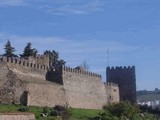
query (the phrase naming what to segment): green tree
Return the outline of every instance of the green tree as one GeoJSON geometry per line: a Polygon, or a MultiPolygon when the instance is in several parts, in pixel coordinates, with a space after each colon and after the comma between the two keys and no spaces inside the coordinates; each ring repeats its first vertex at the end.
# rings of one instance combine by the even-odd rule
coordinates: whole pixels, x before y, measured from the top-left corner
{"type": "Polygon", "coordinates": [[[53,50],[52,51],[48,50],[47,49],[44,53],[44,55],[49,55],[50,66],[53,67],[55,68],[53,69],[58,69],[60,66],[65,65],[66,62],[64,60],[60,59],[59,58],[59,53],[53,50]]]}
{"type": "Polygon", "coordinates": [[[32,45],[29,41],[24,49],[23,54],[19,55],[22,57],[36,56],[36,55],[38,51],[34,48],[32,48],[32,45]]]}
{"type": "Polygon", "coordinates": [[[16,57],[18,56],[14,54],[15,50],[14,46],[13,48],[10,41],[8,40],[6,44],[4,46],[5,54],[4,52],[3,56],[8,57],[16,57]]]}
{"type": "Polygon", "coordinates": [[[137,116],[140,112],[139,106],[138,108],[136,105],[132,105],[131,103],[127,102],[121,102],[121,103],[110,105],[108,105],[104,106],[105,114],[103,114],[103,117],[105,117],[106,112],[108,116],[109,115],[113,117],[121,118],[121,120],[125,119],[124,120],[126,119],[124,118],[128,118],[130,120],[134,120],[135,116],[137,116]]]}

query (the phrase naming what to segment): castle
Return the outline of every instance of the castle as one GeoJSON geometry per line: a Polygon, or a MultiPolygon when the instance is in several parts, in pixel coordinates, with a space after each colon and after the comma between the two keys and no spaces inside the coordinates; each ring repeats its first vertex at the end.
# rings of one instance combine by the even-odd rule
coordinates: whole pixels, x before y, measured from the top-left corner
{"type": "MultiPolygon", "coordinates": [[[[10,58],[2,57],[0,60],[0,103],[7,104],[21,104],[29,106],[47,106],[52,107],[56,105],[67,105],[70,107],[74,108],[97,109],[102,109],[103,105],[110,103],[116,103],[122,100],[126,100],[124,96],[135,91],[135,78],[134,73],[128,77],[133,77],[130,84],[130,78],[127,82],[127,78],[122,82],[115,82],[115,79],[120,80],[113,77],[114,75],[113,71],[107,68],[107,72],[109,72],[110,76],[108,76],[108,82],[104,83],[103,84],[101,75],[91,72],[80,69],[66,67],[62,66],[57,70],[51,69],[50,64],[49,57],[46,55],[40,55],[35,57],[21,58],[10,58]],[[125,88],[121,86],[126,85],[132,84],[132,89],[125,94],[125,88]],[[119,89],[121,90],[119,93],[119,89]],[[120,97],[119,95],[120,92],[120,97]]],[[[135,103],[136,97],[135,96],[129,96],[129,101],[131,97],[135,97],[133,100],[135,103]]],[[[130,71],[129,67],[126,71],[130,71]]],[[[124,72],[120,72],[117,74],[121,74],[124,72]]],[[[128,96],[125,97],[128,98],[128,96]]]]}

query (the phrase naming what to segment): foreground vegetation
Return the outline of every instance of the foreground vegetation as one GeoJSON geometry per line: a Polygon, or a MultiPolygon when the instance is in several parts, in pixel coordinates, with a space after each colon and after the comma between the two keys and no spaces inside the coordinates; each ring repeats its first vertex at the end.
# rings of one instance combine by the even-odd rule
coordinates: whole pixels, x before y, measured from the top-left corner
{"type": "Polygon", "coordinates": [[[103,110],[94,110],[78,109],[68,108],[70,109],[61,106],[57,106],[53,108],[43,107],[29,107],[18,105],[0,105],[0,113],[13,112],[30,112],[35,114],[37,120],[159,120],[160,118],[158,115],[148,113],[148,111],[141,111],[144,109],[140,109],[138,106],[132,105],[128,102],[124,102],[126,103],[122,103],[105,106],[103,110]]]}
{"type": "Polygon", "coordinates": [[[152,114],[146,111],[142,111],[145,109],[139,109],[142,108],[136,105],[133,105],[128,102],[124,102],[122,103],[116,104],[105,106],[104,107],[104,112],[100,115],[101,119],[102,120],[159,120],[160,118],[157,114],[152,114]]]}
{"type": "Polygon", "coordinates": [[[62,120],[62,119],[66,120],[70,119],[68,120],[89,120],[96,117],[98,114],[104,112],[101,110],[93,110],[81,109],[77,109],[69,108],[71,109],[67,109],[66,108],[67,112],[63,110],[60,108],[58,109],[60,109],[65,113],[54,113],[55,109],[54,111],[53,108],[43,107],[28,107],[20,105],[0,105],[0,113],[15,112],[30,112],[35,114],[37,120],[62,120]],[[43,113],[44,113],[48,116],[47,117],[43,117],[42,114],[43,113]],[[65,115],[62,115],[63,114],[65,115]]]}

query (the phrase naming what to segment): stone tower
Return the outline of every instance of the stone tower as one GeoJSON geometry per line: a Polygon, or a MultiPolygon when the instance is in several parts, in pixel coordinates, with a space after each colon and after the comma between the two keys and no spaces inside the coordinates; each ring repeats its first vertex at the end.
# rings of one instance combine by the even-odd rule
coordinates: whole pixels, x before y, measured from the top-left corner
{"type": "Polygon", "coordinates": [[[115,83],[118,84],[119,88],[120,97],[120,101],[130,101],[132,103],[136,103],[136,79],[135,70],[135,66],[131,66],[133,67],[114,67],[116,68],[112,67],[113,68],[107,67],[106,74],[107,72],[107,82],[111,83],[115,83]]]}

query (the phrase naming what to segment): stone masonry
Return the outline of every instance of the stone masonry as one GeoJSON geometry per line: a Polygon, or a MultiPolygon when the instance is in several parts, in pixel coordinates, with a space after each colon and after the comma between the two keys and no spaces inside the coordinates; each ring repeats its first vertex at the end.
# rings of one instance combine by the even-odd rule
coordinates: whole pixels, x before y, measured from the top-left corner
{"type": "Polygon", "coordinates": [[[62,105],[62,106],[66,105],[70,107],[76,108],[95,109],[102,109],[103,105],[110,103],[115,103],[119,102],[119,88],[117,85],[109,83],[105,84],[102,81],[101,75],[84,70],[80,70],[63,66],[58,69],[59,70],[54,70],[50,69],[49,64],[49,59],[45,56],[37,56],[39,57],[21,58],[1,58],[0,63],[0,103],[10,104],[14,103],[15,104],[22,104],[30,106],[45,106],[52,107],[56,105],[62,105]]]}

